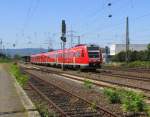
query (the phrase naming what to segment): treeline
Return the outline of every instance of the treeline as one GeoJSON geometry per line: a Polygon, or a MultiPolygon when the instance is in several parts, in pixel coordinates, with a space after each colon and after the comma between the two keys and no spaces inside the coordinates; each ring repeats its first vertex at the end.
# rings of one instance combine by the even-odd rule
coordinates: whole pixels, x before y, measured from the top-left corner
{"type": "MultiPolygon", "coordinates": [[[[128,52],[129,56],[129,60],[130,62],[137,61],[150,61],[150,44],[148,44],[147,49],[142,51],[131,51],[131,50],[128,52]]],[[[119,62],[124,62],[126,59],[126,53],[127,52],[123,51],[121,52],[116,55],[112,57],[111,58],[112,61],[119,62]]]]}

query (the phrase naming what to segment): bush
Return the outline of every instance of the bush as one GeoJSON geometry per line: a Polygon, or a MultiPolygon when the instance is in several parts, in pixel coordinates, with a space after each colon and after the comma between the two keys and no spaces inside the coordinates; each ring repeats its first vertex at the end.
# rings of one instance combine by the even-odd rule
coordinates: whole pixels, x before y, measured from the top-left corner
{"type": "Polygon", "coordinates": [[[129,112],[133,113],[133,115],[139,112],[144,112],[148,115],[146,116],[150,116],[150,107],[146,104],[144,100],[145,100],[145,99],[144,95],[140,93],[136,93],[136,92],[123,89],[124,88],[118,89],[112,89],[106,88],[108,89],[104,89],[104,94],[109,97],[107,98],[111,101],[110,102],[114,104],[117,103],[121,104],[122,108],[124,112],[129,112]]]}
{"type": "Polygon", "coordinates": [[[105,88],[104,90],[104,94],[108,96],[109,101],[114,104],[117,103],[121,103],[121,97],[120,93],[116,90],[110,89],[105,88]]]}
{"type": "Polygon", "coordinates": [[[125,112],[141,112],[145,111],[146,105],[146,103],[144,101],[144,96],[141,94],[136,93],[132,91],[127,91],[123,98],[122,99],[122,107],[125,112]]]}
{"type": "MultiPolygon", "coordinates": [[[[129,59],[130,62],[137,61],[150,61],[150,43],[147,47],[147,50],[139,51],[132,51],[130,50],[128,51],[129,59]]],[[[119,62],[124,62],[126,59],[125,60],[126,56],[126,52],[125,51],[121,51],[121,52],[111,58],[112,61],[119,62]]]]}
{"type": "Polygon", "coordinates": [[[10,71],[15,77],[18,83],[22,86],[23,86],[27,83],[28,79],[28,76],[27,75],[23,75],[20,70],[18,66],[13,64],[11,67],[11,71],[10,71]]]}
{"type": "Polygon", "coordinates": [[[121,62],[125,61],[126,52],[123,51],[119,53],[111,58],[112,61],[121,62]]]}

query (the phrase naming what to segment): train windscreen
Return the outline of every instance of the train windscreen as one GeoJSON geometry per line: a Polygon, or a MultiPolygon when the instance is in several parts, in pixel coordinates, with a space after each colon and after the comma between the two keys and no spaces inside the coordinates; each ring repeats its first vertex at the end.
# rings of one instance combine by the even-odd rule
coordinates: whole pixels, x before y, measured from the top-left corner
{"type": "Polygon", "coordinates": [[[97,46],[89,46],[91,47],[87,47],[88,51],[88,54],[89,58],[99,58],[101,56],[99,54],[100,50],[99,52],[99,47],[97,46]]]}
{"type": "Polygon", "coordinates": [[[99,52],[88,52],[89,59],[90,58],[99,58],[99,52]]]}

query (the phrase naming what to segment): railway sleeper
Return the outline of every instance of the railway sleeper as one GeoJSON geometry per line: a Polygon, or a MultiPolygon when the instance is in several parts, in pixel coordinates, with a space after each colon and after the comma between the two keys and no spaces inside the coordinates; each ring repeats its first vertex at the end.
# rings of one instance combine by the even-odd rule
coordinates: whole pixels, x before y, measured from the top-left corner
{"type": "Polygon", "coordinates": [[[97,112],[91,112],[93,111],[89,112],[79,112],[75,111],[77,112],[67,112],[67,115],[70,115],[71,117],[75,116],[73,117],[101,117],[101,114],[97,112]]]}
{"type": "Polygon", "coordinates": [[[69,98],[70,97],[61,95],[61,97],[59,96],[48,94],[49,97],[51,97],[51,99],[55,100],[59,101],[57,100],[62,100],[68,102],[69,100],[69,98]]]}
{"type": "Polygon", "coordinates": [[[71,111],[78,112],[92,112],[90,111],[95,112],[97,111],[95,111],[90,109],[84,108],[71,108],[73,109],[69,108],[64,108],[66,107],[62,108],[62,110],[66,111],[65,112],[69,111],[73,112],[71,111]]]}
{"type": "Polygon", "coordinates": [[[49,98],[57,103],[62,103],[60,102],[68,103],[68,100],[64,99],[61,99],[58,97],[53,98],[55,97],[49,97],[49,98]]]}
{"type": "MultiPolygon", "coordinates": [[[[85,104],[84,106],[82,105],[75,105],[67,103],[58,103],[58,106],[61,107],[68,106],[74,108],[76,108],[80,109],[81,108],[85,108],[85,104]]],[[[88,108],[89,108],[89,107],[88,106],[88,108]]]]}
{"type": "Polygon", "coordinates": [[[68,104],[57,104],[59,107],[63,109],[63,108],[70,107],[70,105],[68,104]]]}

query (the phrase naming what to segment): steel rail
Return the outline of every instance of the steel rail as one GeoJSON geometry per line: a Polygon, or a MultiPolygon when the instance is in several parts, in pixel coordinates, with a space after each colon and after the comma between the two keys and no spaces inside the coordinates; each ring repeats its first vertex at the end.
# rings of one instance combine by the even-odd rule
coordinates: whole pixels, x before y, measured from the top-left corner
{"type": "Polygon", "coordinates": [[[62,117],[71,117],[69,116],[60,108],[54,103],[46,96],[39,90],[30,82],[29,81],[29,86],[34,90],[42,97],[50,104],[48,105],[52,105],[58,112],[59,110],[59,112],[61,116],[62,117]]]}
{"type": "MultiPolygon", "coordinates": [[[[114,85],[126,87],[130,88],[139,89],[145,91],[149,91],[150,93],[150,89],[138,87],[139,86],[132,86],[127,84],[112,82],[114,81],[108,81],[100,79],[84,78],[87,79],[91,80],[90,79],[97,81],[101,81],[107,83],[113,84],[114,85]]],[[[70,78],[75,80],[79,80],[78,79],[75,78],[70,76],[71,77],[61,74],[65,72],[60,72],[46,69],[38,69],[38,71],[46,72],[51,73],[52,73],[62,76],[70,78]]],[[[66,74],[79,77],[83,77],[81,76],[68,73],[64,73],[66,74]]],[[[93,82],[94,85],[98,85],[100,84],[96,83],[93,82]]],[[[80,80],[81,81],[85,82],[84,81],[84,80],[80,80]]]]}
{"type": "Polygon", "coordinates": [[[122,78],[133,80],[143,81],[146,82],[150,82],[150,77],[143,77],[131,75],[122,74],[116,73],[100,73],[100,75],[111,76],[122,78]]]}
{"type": "MultiPolygon", "coordinates": [[[[144,88],[141,87],[128,85],[129,84],[117,83],[112,81],[108,81],[100,79],[84,78],[86,79],[93,80],[97,82],[98,81],[105,82],[103,83],[108,83],[114,85],[125,87],[129,88],[138,89],[143,91],[147,91],[150,92],[150,89],[144,88]]],[[[49,73],[53,73],[58,75],[70,78],[76,80],[84,82],[84,80],[79,79],[69,76],[63,75],[64,72],[61,72],[60,70],[60,72],[52,70],[47,69],[43,69],[39,68],[40,69],[30,68],[26,68],[24,69],[28,69],[40,71],[49,73]]],[[[111,86],[107,86],[103,85],[93,82],[92,81],[93,84],[99,86],[103,86],[111,88],[114,88],[111,86]]],[[[83,77],[81,76],[68,73],[64,73],[66,74],[79,77],[83,77]]]]}
{"type": "MultiPolygon", "coordinates": [[[[98,75],[112,76],[122,78],[133,80],[139,80],[145,82],[150,82],[150,77],[139,76],[131,75],[117,73],[113,73],[109,72],[113,70],[111,70],[107,70],[107,72],[103,72],[103,73],[99,71],[97,72],[92,72],[93,74],[98,75]],[[108,72],[110,73],[107,73],[108,72]]],[[[47,69],[45,66],[44,70],[42,66],[42,68],[38,66],[40,68],[36,70],[41,70],[47,72],[52,70],[47,69]]],[[[61,73],[65,73],[60,71],[59,71],[61,73]]],[[[34,68],[29,68],[32,69],[36,69],[34,68]]],[[[115,71],[114,69],[113,71],[115,71]]]]}
{"type": "MultiPolygon", "coordinates": [[[[84,99],[74,94],[73,94],[70,92],[64,89],[63,88],[51,83],[46,81],[35,75],[26,71],[24,71],[25,73],[30,75],[31,76],[36,77],[36,78],[41,80],[41,81],[49,84],[54,86],[63,91],[64,91],[69,94],[77,98],[82,100],[90,105],[92,105],[92,103],[87,100],[84,99]]],[[[107,110],[105,110],[105,109],[101,107],[96,105],[96,109],[100,111],[99,112],[103,115],[105,115],[106,113],[107,117],[116,117],[118,116],[112,113],[107,110]]]]}

